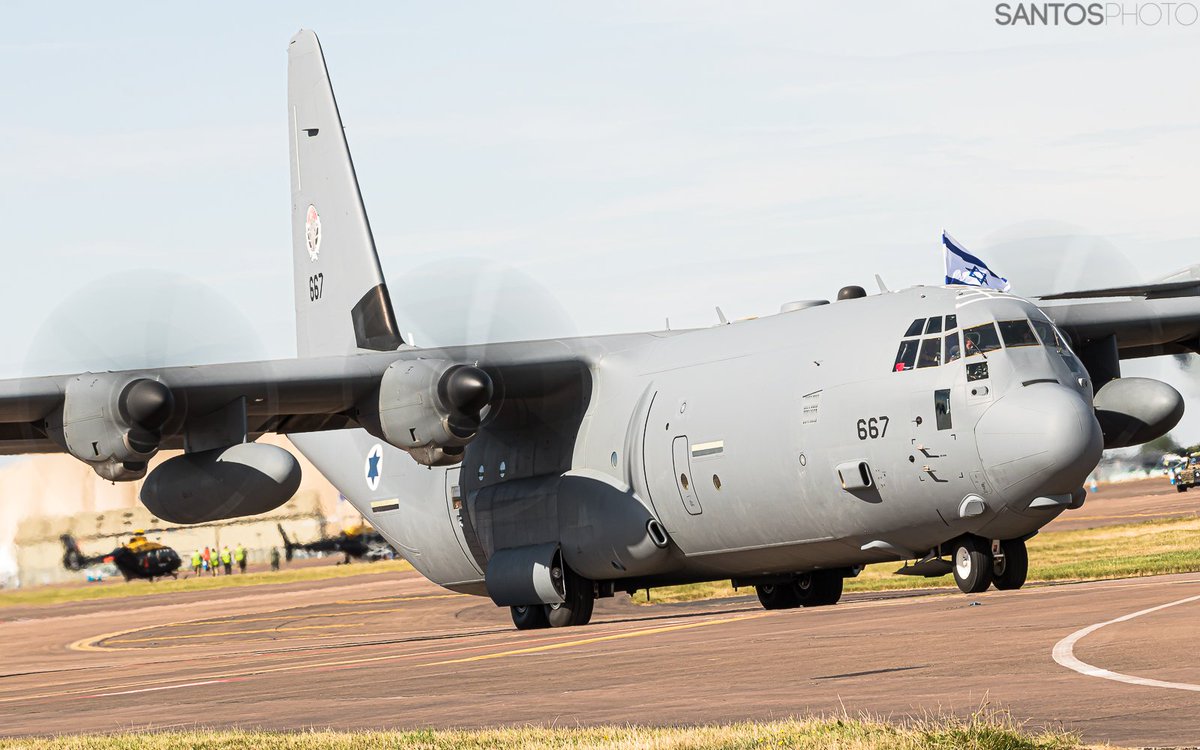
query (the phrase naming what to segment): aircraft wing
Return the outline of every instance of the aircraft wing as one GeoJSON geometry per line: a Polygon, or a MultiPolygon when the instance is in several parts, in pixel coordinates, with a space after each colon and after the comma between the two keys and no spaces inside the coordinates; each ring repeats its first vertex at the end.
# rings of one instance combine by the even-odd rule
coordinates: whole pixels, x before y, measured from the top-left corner
{"type": "Polygon", "coordinates": [[[1119,287],[1050,294],[1034,300],[1044,312],[1081,347],[1113,337],[1120,359],[1200,352],[1200,266],[1192,266],[1157,282],[1119,287]]]}
{"type": "Polygon", "coordinates": [[[440,349],[415,349],[296,359],[147,369],[123,372],[53,376],[0,380],[0,455],[63,452],[65,447],[53,436],[73,383],[106,376],[119,384],[142,378],[165,384],[173,400],[170,418],[161,428],[160,449],[183,449],[190,433],[194,440],[200,431],[211,431],[214,415],[228,414],[231,405],[245,405],[245,435],[249,440],[268,432],[286,434],[355,427],[359,407],[372,402],[385,371],[395,362],[422,359],[477,364],[511,395],[526,391],[550,392],[569,369],[576,374],[589,347],[585,340],[574,346],[562,341],[550,340],[440,349]]]}

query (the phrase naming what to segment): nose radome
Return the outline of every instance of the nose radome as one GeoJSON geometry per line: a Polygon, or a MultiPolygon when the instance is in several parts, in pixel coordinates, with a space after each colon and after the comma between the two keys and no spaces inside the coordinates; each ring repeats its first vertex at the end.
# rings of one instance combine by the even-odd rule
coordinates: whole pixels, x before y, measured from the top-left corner
{"type": "Polygon", "coordinates": [[[1102,434],[1091,405],[1078,393],[1056,383],[1036,383],[1011,390],[1000,398],[984,413],[976,427],[976,440],[983,467],[993,487],[1007,503],[1029,500],[1036,496],[1070,493],[1080,487],[1099,461],[1103,446],[1102,434]]]}

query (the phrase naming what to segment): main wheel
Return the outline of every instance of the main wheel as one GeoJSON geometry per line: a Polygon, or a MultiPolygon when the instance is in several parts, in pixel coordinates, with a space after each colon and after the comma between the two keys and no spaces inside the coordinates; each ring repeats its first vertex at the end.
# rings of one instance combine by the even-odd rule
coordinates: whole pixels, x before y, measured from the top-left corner
{"type": "Polygon", "coordinates": [[[1028,570],[1028,555],[1025,542],[1021,540],[1010,540],[1001,542],[1003,557],[994,559],[992,568],[993,578],[993,585],[1000,590],[1015,590],[1021,588],[1026,581],[1028,570]]]}
{"type": "Polygon", "coordinates": [[[518,630],[537,629],[546,628],[550,626],[547,616],[547,609],[545,605],[537,604],[536,605],[516,606],[510,607],[512,617],[514,624],[518,630]]]}
{"type": "Polygon", "coordinates": [[[756,592],[759,600],[764,609],[770,610],[794,608],[800,606],[801,602],[794,585],[783,583],[785,584],[765,584],[756,586],[756,592]]]}
{"type": "Polygon", "coordinates": [[[565,601],[559,604],[545,605],[544,609],[550,627],[561,627],[586,625],[590,620],[594,605],[594,594],[592,582],[563,567],[566,573],[565,588],[565,601]]]}
{"type": "Polygon", "coordinates": [[[843,577],[840,571],[834,570],[821,570],[799,575],[792,587],[799,603],[803,607],[824,606],[836,604],[839,600],[843,590],[843,577]]]}
{"type": "Polygon", "coordinates": [[[993,561],[988,543],[979,537],[967,536],[955,542],[953,549],[954,578],[961,591],[965,593],[979,593],[987,590],[992,581],[993,561]]]}

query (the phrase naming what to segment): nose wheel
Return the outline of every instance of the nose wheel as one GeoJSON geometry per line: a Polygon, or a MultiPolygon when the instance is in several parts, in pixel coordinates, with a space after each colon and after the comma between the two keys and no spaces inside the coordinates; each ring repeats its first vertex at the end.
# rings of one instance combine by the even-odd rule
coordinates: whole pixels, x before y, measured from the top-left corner
{"type": "Polygon", "coordinates": [[[953,549],[953,573],[955,582],[963,593],[982,593],[992,584],[994,562],[990,549],[990,544],[984,539],[973,536],[966,536],[955,542],[953,549]]]}
{"type": "Polygon", "coordinates": [[[993,563],[993,585],[999,590],[1015,590],[1021,588],[1026,581],[1028,570],[1028,554],[1024,540],[1007,540],[1000,543],[1002,555],[994,558],[993,563]]]}

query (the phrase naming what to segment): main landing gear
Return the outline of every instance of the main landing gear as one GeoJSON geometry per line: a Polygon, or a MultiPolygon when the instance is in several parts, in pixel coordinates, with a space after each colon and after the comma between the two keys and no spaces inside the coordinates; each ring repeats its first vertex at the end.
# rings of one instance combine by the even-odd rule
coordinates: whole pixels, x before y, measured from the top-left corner
{"type": "Polygon", "coordinates": [[[756,585],[756,591],[760,602],[765,609],[769,610],[832,605],[837,603],[842,593],[844,575],[841,570],[822,570],[798,575],[790,581],[756,585]]]}
{"type": "Polygon", "coordinates": [[[541,604],[510,607],[513,623],[520,630],[586,625],[590,620],[594,606],[595,594],[592,582],[580,576],[564,566],[565,579],[565,602],[553,604],[541,604]]]}
{"type": "Polygon", "coordinates": [[[1028,555],[1024,540],[1007,540],[992,542],[977,536],[969,535],[956,540],[951,547],[954,580],[963,593],[981,593],[993,585],[1000,590],[1013,590],[1021,588],[1026,581],[1028,570],[1028,555]]]}

